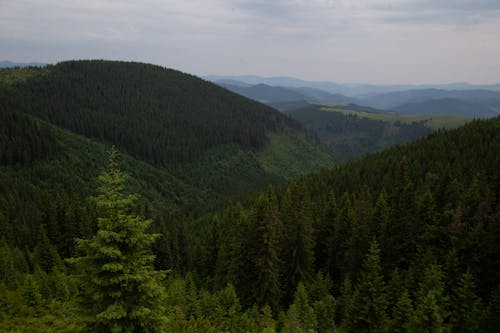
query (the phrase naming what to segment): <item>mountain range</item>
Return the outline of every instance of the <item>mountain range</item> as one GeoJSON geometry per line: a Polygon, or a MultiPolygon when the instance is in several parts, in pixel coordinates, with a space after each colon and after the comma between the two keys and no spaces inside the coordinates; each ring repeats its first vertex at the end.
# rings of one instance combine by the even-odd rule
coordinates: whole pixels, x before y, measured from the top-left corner
{"type": "MultiPolygon", "coordinates": [[[[216,83],[234,92],[270,105],[284,111],[303,106],[305,102],[329,102],[357,104],[404,115],[451,115],[469,117],[493,117],[500,114],[500,85],[476,86],[461,84],[440,85],[436,86],[441,88],[424,88],[420,86],[407,90],[408,86],[363,86],[372,90],[360,94],[355,90],[362,86],[344,85],[329,83],[308,82],[290,78],[237,77],[230,79],[222,79],[216,83]],[[266,83],[260,83],[253,85],[249,82],[259,82],[273,82],[277,84],[287,84],[291,86],[273,86],[266,83]],[[246,82],[235,80],[239,78],[247,80],[246,82]],[[300,84],[309,84],[309,86],[296,86],[300,84]],[[460,86],[463,90],[457,90],[460,86]]],[[[214,80],[218,77],[208,77],[214,80]]]]}
{"type": "Polygon", "coordinates": [[[326,81],[309,81],[291,77],[265,77],[253,75],[230,76],[226,75],[208,75],[203,77],[208,80],[214,82],[229,82],[247,85],[265,84],[273,86],[288,87],[309,87],[318,89],[333,93],[337,93],[353,97],[361,97],[398,91],[430,89],[455,90],[485,90],[500,91],[500,83],[492,84],[471,84],[463,82],[444,84],[404,84],[382,85],[358,83],[338,83],[326,81]]]}

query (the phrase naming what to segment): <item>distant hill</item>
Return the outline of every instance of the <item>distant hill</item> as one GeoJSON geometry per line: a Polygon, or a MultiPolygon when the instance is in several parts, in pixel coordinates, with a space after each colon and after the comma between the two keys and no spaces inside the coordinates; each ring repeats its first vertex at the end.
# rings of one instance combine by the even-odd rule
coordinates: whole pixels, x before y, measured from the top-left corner
{"type": "MultiPolygon", "coordinates": [[[[13,113],[29,119],[55,137],[61,148],[52,160],[27,159],[37,165],[26,164],[26,168],[12,170],[9,177],[23,178],[22,174],[29,174],[27,182],[51,192],[59,189],[75,191],[79,195],[87,195],[88,184],[105,164],[105,150],[114,145],[123,153],[127,162],[126,170],[136,179],[140,193],[150,198],[154,197],[159,206],[192,205],[202,206],[222,202],[225,198],[241,196],[332,164],[333,160],[328,151],[309,138],[300,124],[270,107],[237,95],[194,76],[156,66],[138,63],[106,61],[71,61],[40,68],[10,69],[0,70],[0,112],[6,114],[13,113]]],[[[17,166],[25,153],[21,142],[8,145],[10,165],[17,166]]],[[[13,127],[5,133],[24,133],[24,128],[13,127]]]]}
{"type": "Polygon", "coordinates": [[[0,61],[0,68],[4,68],[25,67],[41,67],[47,65],[46,63],[34,62],[24,63],[8,61],[0,61]]]}
{"type": "Polygon", "coordinates": [[[492,117],[500,113],[500,92],[485,90],[453,90],[431,89],[425,89],[421,90],[409,90],[376,95],[358,100],[361,104],[376,108],[391,110],[403,114],[412,114],[416,115],[433,114],[438,115],[449,114],[470,117],[492,117]]]}
{"type": "Polygon", "coordinates": [[[298,92],[293,91],[293,90],[281,87],[275,87],[264,84],[260,84],[246,87],[232,85],[226,84],[219,84],[229,90],[249,98],[263,103],[284,102],[291,102],[305,100],[306,96],[298,92]]]}
{"type": "Polygon", "coordinates": [[[277,103],[284,103],[304,101],[319,102],[335,102],[342,103],[355,101],[354,99],[338,94],[334,94],[318,89],[306,87],[286,87],[272,86],[265,84],[252,85],[248,86],[237,81],[225,80],[221,81],[217,81],[216,83],[227,89],[244,96],[270,105],[277,103]]]}
{"type": "Polygon", "coordinates": [[[456,115],[465,117],[486,118],[494,117],[500,114],[500,100],[470,101],[451,98],[441,98],[439,99],[433,99],[419,102],[405,103],[391,109],[397,113],[403,115],[456,115]]]}
{"type": "Polygon", "coordinates": [[[404,84],[390,84],[392,85],[378,84],[348,83],[340,83],[325,81],[309,81],[291,77],[264,77],[252,75],[231,76],[223,75],[208,75],[203,78],[213,82],[229,80],[236,81],[252,85],[261,84],[265,84],[273,86],[290,87],[308,87],[322,90],[331,93],[336,93],[352,97],[362,98],[374,95],[399,91],[431,89],[452,90],[483,90],[500,91],[500,83],[494,84],[471,84],[462,82],[445,84],[422,84],[418,85],[404,84]]]}
{"type": "MultiPolygon", "coordinates": [[[[331,108],[320,105],[310,105],[305,107],[287,111],[287,114],[300,122],[310,130],[314,132],[322,143],[329,147],[337,161],[341,162],[396,145],[416,140],[433,132],[433,130],[426,125],[425,120],[404,122],[393,115],[387,114],[381,119],[375,118],[382,113],[373,113],[374,118],[363,116],[371,109],[359,107],[362,111],[349,110],[349,106],[336,106],[331,108]]],[[[353,110],[357,107],[352,104],[353,110]]]]}

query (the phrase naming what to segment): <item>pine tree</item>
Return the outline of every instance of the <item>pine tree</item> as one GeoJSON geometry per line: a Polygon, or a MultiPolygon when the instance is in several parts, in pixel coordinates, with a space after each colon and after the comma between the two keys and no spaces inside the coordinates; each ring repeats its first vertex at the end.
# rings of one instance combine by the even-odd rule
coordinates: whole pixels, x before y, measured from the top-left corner
{"type": "Polygon", "coordinates": [[[346,275],[342,283],[340,291],[340,295],[338,299],[337,313],[337,317],[338,321],[343,321],[347,316],[348,310],[351,308],[352,304],[353,289],[352,282],[349,275],[346,275]]]}
{"type": "Polygon", "coordinates": [[[398,333],[402,333],[409,332],[410,328],[410,324],[413,312],[413,307],[407,291],[406,289],[405,289],[393,309],[392,314],[392,318],[390,328],[390,332],[398,333]]]}
{"type": "Polygon", "coordinates": [[[459,286],[453,292],[452,301],[452,308],[450,321],[452,325],[453,332],[463,333],[470,332],[476,332],[479,330],[480,322],[480,305],[481,305],[479,297],[475,293],[475,287],[474,278],[471,272],[469,271],[463,274],[459,282],[459,286]]]}
{"type": "Polygon", "coordinates": [[[27,306],[35,308],[35,311],[38,311],[38,307],[43,304],[42,296],[39,289],[39,286],[35,278],[29,273],[25,278],[23,288],[23,297],[27,306]]]}
{"type": "Polygon", "coordinates": [[[274,311],[278,310],[280,297],[279,270],[280,262],[278,256],[278,229],[280,224],[276,199],[272,187],[265,195],[261,195],[258,203],[256,215],[257,223],[256,235],[257,243],[255,248],[257,252],[255,260],[255,271],[257,278],[255,282],[255,298],[259,306],[269,305],[274,311]]]}
{"type": "Polygon", "coordinates": [[[162,300],[165,292],[159,281],[163,274],[153,269],[154,256],[151,252],[151,247],[158,235],[146,233],[151,222],[129,212],[136,196],[124,194],[125,177],[116,165],[117,151],[113,148],[110,154],[110,169],[99,176],[101,184],[96,201],[99,212],[97,234],[88,240],[78,240],[77,247],[85,255],[69,261],[80,264],[83,271],[82,282],[86,287],[87,305],[91,311],[88,326],[95,332],[160,332],[164,320],[162,300]]]}
{"type": "Polygon", "coordinates": [[[347,315],[345,319],[345,327],[347,332],[385,332],[387,329],[387,316],[386,312],[387,304],[385,289],[380,261],[380,251],[376,241],[372,241],[369,251],[365,259],[363,268],[361,275],[354,292],[351,305],[347,310],[347,315]]]}
{"type": "Polygon", "coordinates": [[[331,332],[335,330],[335,323],[336,301],[331,292],[333,285],[332,281],[329,275],[325,275],[320,271],[316,274],[316,278],[312,282],[307,285],[307,290],[311,304],[314,310],[317,321],[318,331],[321,332],[331,332]]]}
{"type": "Polygon", "coordinates": [[[485,332],[491,333],[498,332],[500,328],[500,284],[493,291],[489,302],[487,312],[483,324],[483,328],[485,332]]]}
{"type": "Polygon", "coordinates": [[[419,284],[419,288],[416,294],[415,301],[415,309],[410,326],[413,331],[435,333],[446,332],[447,328],[445,322],[447,318],[448,298],[445,294],[445,290],[443,273],[438,265],[432,263],[424,270],[424,278],[419,284]]]}
{"type": "MultiPolygon", "coordinates": [[[[304,182],[297,182],[290,192],[290,197],[286,196],[284,200],[290,201],[289,212],[285,212],[286,220],[282,220],[285,227],[285,243],[284,252],[287,256],[284,261],[284,267],[285,277],[284,286],[287,291],[295,290],[300,281],[307,282],[313,277],[312,273],[314,261],[314,241],[313,237],[314,233],[313,228],[310,197],[304,182]]],[[[291,298],[291,294],[284,298],[288,302],[291,298]]]]}
{"type": "Polygon", "coordinates": [[[299,282],[297,289],[294,296],[294,302],[290,306],[285,323],[285,332],[307,332],[314,331],[317,325],[314,310],[309,303],[308,295],[303,283],[299,282]]]}

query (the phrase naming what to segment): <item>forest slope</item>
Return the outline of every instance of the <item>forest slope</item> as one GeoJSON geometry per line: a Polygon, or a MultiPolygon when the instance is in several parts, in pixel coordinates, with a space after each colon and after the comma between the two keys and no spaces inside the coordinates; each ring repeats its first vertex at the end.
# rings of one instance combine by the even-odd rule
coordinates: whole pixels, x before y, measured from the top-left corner
{"type": "MultiPolygon", "coordinates": [[[[8,123],[12,113],[29,115],[34,123],[41,124],[37,119],[43,120],[44,131],[57,133],[58,140],[64,148],[62,153],[70,160],[103,162],[101,153],[104,146],[114,145],[134,161],[127,171],[162,193],[167,205],[200,205],[204,202],[208,204],[262,189],[270,183],[280,183],[298,175],[331,165],[332,159],[327,151],[308,138],[298,123],[271,108],[232,93],[213,84],[180,72],[146,64],[104,61],[71,61],[41,68],[6,69],[0,70],[0,109],[8,123]],[[268,167],[278,163],[283,164],[283,158],[295,167],[287,171],[268,167]],[[272,141],[287,142],[289,146],[286,154],[272,141]],[[272,147],[281,151],[280,161],[273,161],[272,147]],[[82,137],[92,138],[93,148],[84,148],[91,144],[82,137]],[[145,167],[151,172],[141,172],[145,167]]],[[[11,162],[15,164],[23,148],[15,142],[10,147],[11,162]]],[[[83,194],[88,186],[71,186],[69,180],[64,184],[51,184],[46,187],[62,189],[79,188],[83,194]]],[[[96,172],[80,168],[79,178],[88,181],[96,176],[96,172]]],[[[75,176],[76,172],[62,172],[75,176]]],[[[20,133],[25,129],[13,128],[20,133]]]]}

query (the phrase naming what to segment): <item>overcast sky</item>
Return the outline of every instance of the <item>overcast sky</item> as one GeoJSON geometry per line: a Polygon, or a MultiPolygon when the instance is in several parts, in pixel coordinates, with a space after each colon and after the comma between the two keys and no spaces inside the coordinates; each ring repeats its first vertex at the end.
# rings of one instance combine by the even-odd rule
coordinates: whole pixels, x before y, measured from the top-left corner
{"type": "Polygon", "coordinates": [[[456,82],[487,83],[500,82],[500,0],[209,0],[0,0],[0,60],[52,62],[70,59],[87,59],[91,58],[131,60],[154,63],[198,75],[215,74],[233,75],[248,74],[267,76],[292,76],[310,80],[368,83],[441,83],[456,82]]]}

